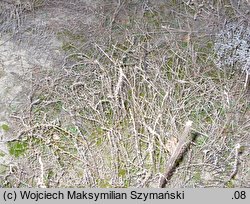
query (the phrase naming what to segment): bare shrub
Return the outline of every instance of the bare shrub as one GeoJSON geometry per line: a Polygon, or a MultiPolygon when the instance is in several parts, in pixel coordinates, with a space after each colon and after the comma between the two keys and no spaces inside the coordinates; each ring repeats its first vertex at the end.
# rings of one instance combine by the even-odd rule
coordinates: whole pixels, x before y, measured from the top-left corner
{"type": "MultiPolygon", "coordinates": [[[[71,8],[76,17],[65,20],[53,21],[59,23],[58,30],[43,29],[40,25],[30,36],[23,32],[19,39],[27,35],[29,39],[37,35],[43,37],[56,35],[62,42],[61,52],[65,53],[61,64],[55,63],[56,69],[34,69],[30,80],[32,84],[31,99],[25,110],[26,116],[22,114],[23,127],[16,136],[9,141],[12,149],[17,145],[22,145],[25,154],[15,159],[16,164],[4,178],[6,186],[27,187],[35,186],[42,187],[157,187],[168,160],[174,152],[186,122],[192,120],[191,134],[197,137],[175,171],[167,187],[223,187],[238,186],[243,187],[249,185],[249,179],[244,176],[249,170],[249,163],[246,158],[249,153],[249,122],[246,118],[249,113],[248,102],[240,85],[235,83],[240,80],[240,76],[234,75],[230,77],[214,66],[213,39],[213,23],[220,19],[220,13],[211,7],[191,4],[185,1],[159,1],[157,5],[151,2],[99,1],[88,7],[81,1],[71,1],[72,5],[65,1],[47,1],[44,8],[59,6],[64,12],[71,8]],[[81,9],[96,15],[92,23],[80,24],[83,20],[78,15],[81,9]],[[210,19],[216,13],[219,19],[210,19]]],[[[223,8],[218,2],[218,7],[223,8]]]]}

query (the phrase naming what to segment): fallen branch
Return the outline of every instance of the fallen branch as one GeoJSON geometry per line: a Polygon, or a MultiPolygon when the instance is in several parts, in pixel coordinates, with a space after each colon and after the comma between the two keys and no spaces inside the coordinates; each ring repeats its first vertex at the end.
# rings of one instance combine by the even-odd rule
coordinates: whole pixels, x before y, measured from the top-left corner
{"type": "Polygon", "coordinates": [[[235,158],[233,166],[233,170],[229,177],[225,183],[224,185],[227,186],[228,186],[228,185],[235,177],[237,175],[240,163],[239,158],[241,145],[239,143],[235,145],[235,158]]]}
{"type": "Polygon", "coordinates": [[[189,122],[186,122],[185,128],[177,145],[174,152],[170,158],[167,163],[165,172],[163,176],[161,177],[159,187],[163,189],[171,178],[179,162],[183,157],[191,143],[194,138],[193,138],[190,136],[189,135],[191,129],[192,123],[192,121],[187,121],[189,122]]]}

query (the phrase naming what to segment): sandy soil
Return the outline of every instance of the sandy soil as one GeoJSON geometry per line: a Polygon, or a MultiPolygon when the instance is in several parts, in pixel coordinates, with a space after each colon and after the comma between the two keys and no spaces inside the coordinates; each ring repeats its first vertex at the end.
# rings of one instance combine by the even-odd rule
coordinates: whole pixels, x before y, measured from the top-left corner
{"type": "Polygon", "coordinates": [[[6,142],[15,136],[18,130],[13,122],[13,119],[18,112],[22,112],[27,105],[30,104],[32,87],[32,74],[34,74],[37,69],[45,70],[51,69],[55,64],[61,60],[63,56],[60,52],[61,43],[56,38],[52,30],[48,29],[47,24],[54,20],[43,13],[39,13],[35,16],[31,15],[27,15],[21,27],[12,36],[2,28],[0,38],[0,118],[0,126],[7,125],[8,129],[7,131],[0,127],[0,150],[1,154],[0,161],[0,165],[8,166],[11,161],[8,152],[6,142]]]}
{"type": "MultiPolygon", "coordinates": [[[[62,44],[57,35],[62,29],[70,29],[68,26],[77,28],[79,24],[89,25],[93,22],[94,18],[87,9],[83,15],[82,10],[77,10],[77,5],[66,8],[58,0],[54,6],[53,1],[45,7],[40,7],[35,12],[29,9],[29,5],[23,4],[19,6],[11,1],[2,1],[0,4],[0,16],[3,20],[0,24],[0,113],[0,175],[6,171],[14,160],[10,157],[7,145],[7,141],[11,140],[17,135],[21,128],[25,128],[26,123],[20,119],[20,112],[24,119],[27,112],[27,106],[32,103],[32,91],[33,87],[32,82],[37,72],[57,69],[61,69],[63,63],[64,55],[61,48],[62,44]],[[8,126],[8,131],[4,130],[3,125],[8,126]],[[16,125],[21,123],[20,128],[16,125]]],[[[86,0],[86,6],[90,3],[86,0]]]]}

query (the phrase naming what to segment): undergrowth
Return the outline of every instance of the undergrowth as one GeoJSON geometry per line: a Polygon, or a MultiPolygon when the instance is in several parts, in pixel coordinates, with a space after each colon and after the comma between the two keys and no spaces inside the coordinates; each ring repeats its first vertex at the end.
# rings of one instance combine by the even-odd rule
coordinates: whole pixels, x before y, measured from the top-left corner
{"type": "MultiPolygon", "coordinates": [[[[87,28],[74,30],[74,26],[70,29],[60,28],[55,34],[62,43],[61,52],[65,54],[63,65],[47,76],[47,80],[42,80],[38,73],[33,80],[36,88],[33,95],[35,103],[30,106],[31,115],[27,122],[29,128],[23,129],[17,140],[10,142],[9,152],[19,161],[17,170],[6,177],[5,185],[24,187],[38,186],[38,181],[41,165],[38,158],[43,162],[44,177],[39,180],[47,187],[157,187],[165,166],[177,143],[186,121],[193,120],[192,133],[198,136],[176,170],[168,187],[246,187],[249,183],[249,115],[250,111],[249,98],[244,89],[244,77],[239,73],[218,69],[214,63],[216,58],[214,51],[215,39],[219,24],[225,18],[223,7],[218,1],[217,5],[196,3],[190,4],[186,1],[160,1],[144,4],[134,1],[109,2],[99,1],[103,9],[94,17],[99,20],[87,28]],[[245,150],[237,154],[237,143],[245,150]],[[237,167],[236,176],[230,177],[237,167]],[[17,175],[22,175],[22,182],[19,181],[17,175]],[[210,18],[215,14],[219,17],[216,19],[210,18]],[[24,176],[23,171],[30,173],[24,176]],[[241,159],[240,164],[234,162],[241,159]]],[[[231,5],[225,0],[225,4],[231,5]]]]}

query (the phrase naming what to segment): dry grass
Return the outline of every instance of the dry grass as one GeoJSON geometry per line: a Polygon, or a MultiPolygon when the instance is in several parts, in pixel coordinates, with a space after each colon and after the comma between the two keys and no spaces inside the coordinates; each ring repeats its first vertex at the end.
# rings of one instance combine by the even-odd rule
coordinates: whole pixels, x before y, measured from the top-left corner
{"type": "MultiPolygon", "coordinates": [[[[71,7],[64,1],[57,1],[63,10],[74,9],[74,4],[79,9],[87,5],[89,16],[94,16],[93,24],[84,24],[82,19],[77,19],[78,25],[60,22],[62,26],[52,31],[48,29],[45,33],[54,34],[62,43],[61,53],[65,54],[63,65],[47,70],[39,70],[28,79],[32,81],[31,103],[22,112],[29,115],[22,120],[24,125],[10,143],[23,145],[24,154],[15,159],[15,165],[9,173],[4,176],[2,182],[5,186],[28,187],[34,186],[61,187],[157,187],[161,176],[187,121],[193,121],[192,132],[196,139],[178,166],[170,182],[167,187],[246,187],[250,185],[249,158],[250,148],[249,143],[250,121],[249,96],[244,88],[244,76],[240,73],[220,70],[214,65],[213,40],[220,25],[226,19],[230,20],[236,18],[238,14],[228,1],[219,1],[213,4],[202,5],[198,3],[190,4],[184,1],[159,1],[141,4],[135,1],[101,1],[95,4],[83,4],[72,0],[71,7]]],[[[34,18],[39,9],[53,8],[53,1],[44,1],[44,7],[34,9],[34,18]]],[[[67,21],[74,21],[73,16],[67,21]]]]}

